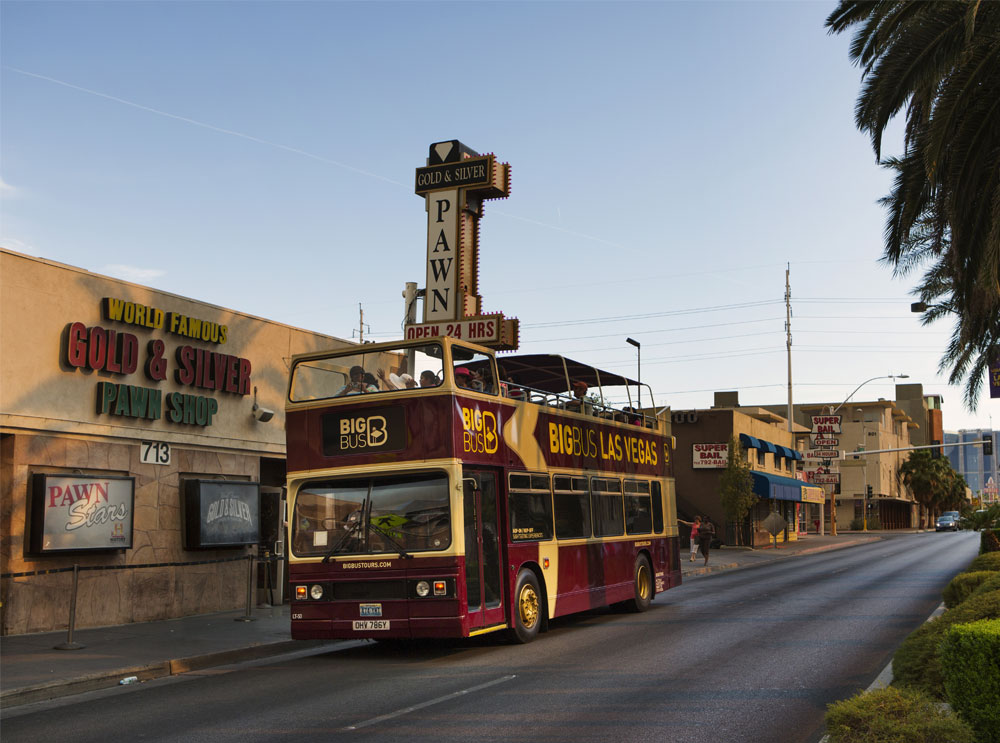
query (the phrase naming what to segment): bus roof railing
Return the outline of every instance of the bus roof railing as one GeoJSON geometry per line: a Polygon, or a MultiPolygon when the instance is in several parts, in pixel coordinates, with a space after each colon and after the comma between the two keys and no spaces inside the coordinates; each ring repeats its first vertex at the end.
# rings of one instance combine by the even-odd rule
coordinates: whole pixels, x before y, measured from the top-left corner
{"type": "Polygon", "coordinates": [[[553,392],[515,383],[501,383],[503,396],[517,402],[525,402],[566,411],[581,413],[605,420],[639,425],[651,429],[657,429],[657,418],[649,413],[629,407],[617,407],[592,398],[581,399],[564,392],[553,392]]]}

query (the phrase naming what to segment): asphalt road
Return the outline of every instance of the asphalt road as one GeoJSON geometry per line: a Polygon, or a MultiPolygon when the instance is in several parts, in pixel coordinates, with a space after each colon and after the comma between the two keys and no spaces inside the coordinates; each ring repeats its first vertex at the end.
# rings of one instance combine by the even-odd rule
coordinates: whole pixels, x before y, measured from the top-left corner
{"type": "Polygon", "coordinates": [[[821,737],[825,705],[865,688],[891,659],[894,649],[940,604],[940,590],[977,554],[978,533],[910,534],[844,550],[800,557],[752,569],[708,576],[658,596],[649,612],[637,615],[604,611],[558,621],[532,645],[510,645],[499,636],[403,648],[374,643],[353,643],[335,651],[202,672],[132,687],[89,694],[4,717],[3,741],[201,741],[208,742],[296,740],[405,741],[658,741],[815,742],[821,737]]]}

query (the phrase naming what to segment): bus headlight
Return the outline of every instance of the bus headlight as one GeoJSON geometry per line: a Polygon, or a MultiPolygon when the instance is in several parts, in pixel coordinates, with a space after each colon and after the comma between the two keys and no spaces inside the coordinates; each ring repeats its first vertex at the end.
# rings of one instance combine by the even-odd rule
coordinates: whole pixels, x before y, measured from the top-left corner
{"type": "Polygon", "coordinates": [[[425,597],[429,595],[430,591],[430,585],[426,580],[421,580],[416,584],[415,588],[417,595],[421,597],[425,597]]]}
{"type": "Polygon", "coordinates": [[[315,600],[320,600],[323,596],[323,586],[319,584],[315,584],[310,587],[310,596],[315,600]]]}

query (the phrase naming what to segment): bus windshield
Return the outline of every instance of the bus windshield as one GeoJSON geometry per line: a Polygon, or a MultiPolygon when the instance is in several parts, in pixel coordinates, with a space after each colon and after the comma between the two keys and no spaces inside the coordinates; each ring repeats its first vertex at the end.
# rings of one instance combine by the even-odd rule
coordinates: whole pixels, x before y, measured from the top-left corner
{"type": "Polygon", "coordinates": [[[296,364],[291,372],[290,401],[303,402],[370,393],[387,393],[439,386],[443,379],[443,349],[437,342],[420,346],[403,346],[397,349],[381,347],[378,351],[367,352],[356,350],[344,354],[315,359],[306,359],[296,364]]]}
{"type": "Polygon", "coordinates": [[[330,556],[348,554],[409,553],[415,551],[444,550],[451,544],[448,480],[446,473],[437,472],[395,477],[324,480],[313,482],[299,491],[292,522],[292,549],[297,556],[330,556]]]}

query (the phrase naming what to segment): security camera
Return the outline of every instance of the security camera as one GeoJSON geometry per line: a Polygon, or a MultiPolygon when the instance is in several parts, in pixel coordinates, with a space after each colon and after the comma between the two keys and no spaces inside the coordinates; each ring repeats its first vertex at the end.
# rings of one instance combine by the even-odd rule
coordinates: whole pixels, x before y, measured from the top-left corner
{"type": "Polygon", "coordinates": [[[273,410],[254,404],[252,410],[252,416],[259,422],[268,422],[273,418],[274,414],[273,410]]]}

